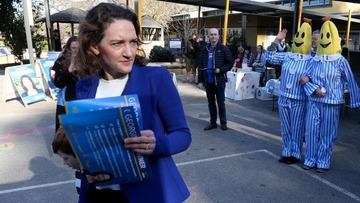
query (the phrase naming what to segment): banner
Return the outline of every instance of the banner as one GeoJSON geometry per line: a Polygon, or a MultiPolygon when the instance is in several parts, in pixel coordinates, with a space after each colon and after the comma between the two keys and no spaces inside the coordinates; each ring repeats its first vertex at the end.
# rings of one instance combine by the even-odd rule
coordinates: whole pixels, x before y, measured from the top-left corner
{"type": "MultiPolygon", "coordinates": [[[[32,64],[28,64],[26,65],[22,65],[18,66],[8,67],[5,70],[5,77],[10,76],[10,78],[13,84],[13,87],[15,87],[17,93],[20,97],[26,108],[28,104],[43,100],[46,100],[46,95],[43,89],[43,87],[40,79],[36,77],[35,71],[31,65],[32,64]]],[[[6,91],[3,92],[7,92],[7,89],[6,91]]]]}
{"type": "Polygon", "coordinates": [[[55,99],[60,89],[55,86],[50,77],[50,70],[53,66],[55,62],[54,60],[50,59],[40,59],[42,60],[38,60],[38,64],[39,64],[42,75],[46,83],[44,85],[45,89],[49,89],[50,96],[54,99],[55,99]]]}

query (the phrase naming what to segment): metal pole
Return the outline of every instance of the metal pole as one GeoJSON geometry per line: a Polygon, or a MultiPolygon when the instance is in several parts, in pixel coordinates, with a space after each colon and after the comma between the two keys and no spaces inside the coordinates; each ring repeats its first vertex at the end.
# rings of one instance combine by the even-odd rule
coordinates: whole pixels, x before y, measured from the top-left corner
{"type": "Polygon", "coordinates": [[[142,14],[143,16],[142,11],[142,0],[137,0],[139,1],[138,8],[138,16],[140,28],[140,36],[141,38],[139,39],[142,39],[142,14]]]}
{"type": "Polygon", "coordinates": [[[227,34],[228,20],[229,5],[229,1],[231,0],[226,0],[226,6],[225,13],[224,28],[223,40],[223,44],[226,45],[227,34]]]}
{"type": "Polygon", "coordinates": [[[279,20],[279,33],[282,29],[282,17],[280,17],[279,20]]]}
{"type": "Polygon", "coordinates": [[[292,35],[294,36],[297,32],[298,28],[297,27],[298,22],[299,4],[299,0],[295,0],[294,10],[293,19],[293,26],[292,35]]]}
{"type": "Polygon", "coordinates": [[[30,26],[33,21],[32,13],[29,12],[29,9],[31,12],[31,0],[25,0],[23,1],[24,13],[24,23],[26,34],[27,44],[28,46],[29,56],[30,54],[29,59],[32,66],[33,67],[35,68],[34,59],[33,45],[32,42],[30,26]]]}
{"type": "Polygon", "coordinates": [[[198,9],[197,26],[197,32],[199,35],[200,31],[200,18],[201,10],[201,6],[199,6],[198,9]]]}
{"type": "Polygon", "coordinates": [[[242,25],[241,34],[242,38],[246,38],[246,31],[247,21],[247,17],[243,12],[242,17],[242,25]]]}
{"type": "Polygon", "coordinates": [[[298,16],[299,14],[298,21],[298,25],[297,30],[299,30],[301,25],[302,13],[303,4],[303,0],[300,0],[299,5],[299,12],[298,16]]]}
{"type": "Polygon", "coordinates": [[[47,37],[48,49],[49,51],[52,50],[53,47],[52,42],[50,38],[52,37],[51,26],[50,19],[50,15],[49,0],[44,0],[45,6],[46,23],[47,37]]]}
{"type": "Polygon", "coordinates": [[[352,12],[350,8],[348,15],[348,22],[347,26],[346,41],[346,46],[348,47],[349,36],[350,32],[350,26],[351,24],[352,12]]]}

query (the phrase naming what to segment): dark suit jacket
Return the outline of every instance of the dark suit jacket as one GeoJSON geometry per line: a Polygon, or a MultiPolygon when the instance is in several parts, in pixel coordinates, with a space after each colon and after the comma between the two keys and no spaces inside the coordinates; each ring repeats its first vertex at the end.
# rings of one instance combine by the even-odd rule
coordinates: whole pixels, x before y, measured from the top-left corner
{"type": "MultiPolygon", "coordinates": [[[[225,83],[227,82],[227,78],[226,73],[231,70],[232,67],[234,62],[231,51],[229,50],[230,49],[219,42],[216,44],[213,55],[213,65],[214,69],[219,68],[220,69],[220,73],[216,74],[214,74],[215,78],[215,82],[221,84],[221,83],[225,83]]],[[[198,82],[201,83],[206,83],[207,81],[207,67],[208,63],[209,51],[211,45],[210,42],[207,46],[202,49],[200,60],[199,69],[198,82]]]]}

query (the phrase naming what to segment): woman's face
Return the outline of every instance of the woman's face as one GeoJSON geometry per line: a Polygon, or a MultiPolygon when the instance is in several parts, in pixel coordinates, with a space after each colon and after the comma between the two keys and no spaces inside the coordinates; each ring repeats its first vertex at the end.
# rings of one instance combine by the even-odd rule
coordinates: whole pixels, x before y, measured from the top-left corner
{"type": "Polygon", "coordinates": [[[76,170],[80,170],[80,165],[78,161],[74,156],[67,154],[64,153],[60,151],[58,151],[58,155],[63,159],[65,165],[67,165],[67,166],[76,170]]]}
{"type": "Polygon", "coordinates": [[[258,46],[257,47],[257,51],[258,53],[262,52],[262,47],[258,46]]]}
{"type": "Polygon", "coordinates": [[[33,83],[32,82],[29,78],[25,77],[22,79],[22,83],[24,87],[26,87],[27,90],[35,89],[33,87],[33,83]]]}
{"type": "Polygon", "coordinates": [[[104,36],[100,43],[93,49],[94,53],[100,56],[103,61],[106,65],[103,68],[105,72],[105,79],[109,80],[118,78],[122,76],[131,72],[132,68],[137,52],[138,45],[137,44],[137,37],[134,25],[128,20],[120,19],[122,20],[116,20],[108,26],[104,33],[104,36]]]}
{"type": "Polygon", "coordinates": [[[76,55],[78,51],[79,45],[78,41],[73,41],[72,43],[71,41],[70,48],[72,55],[76,55]]]}

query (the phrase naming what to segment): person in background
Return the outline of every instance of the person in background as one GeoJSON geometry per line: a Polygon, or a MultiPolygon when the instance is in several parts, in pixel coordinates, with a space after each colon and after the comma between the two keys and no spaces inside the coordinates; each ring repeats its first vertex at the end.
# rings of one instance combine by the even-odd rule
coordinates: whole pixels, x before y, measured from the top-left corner
{"type": "Polygon", "coordinates": [[[260,77],[259,84],[262,88],[263,87],[265,86],[265,79],[266,81],[265,74],[265,69],[266,59],[264,51],[262,45],[258,45],[257,48],[254,62],[252,65],[252,70],[260,73],[260,77]]]}
{"type": "Polygon", "coordinates": [[[196,74],[196,51],[195,46],[197,39],[197,35],[195,34],[193,34],[191,38],[189,40],[187,44],[186,57],[186,77],[183,83],[189,83],[190,81],[190,73],[194,74],[193,75],[193,79],[191,81],[192,84],[196,83],[195,82],[196,74]]]}
{"type": "Polygon", "coordinates": [[[210,43],[202,50],[199,69],[198,86],[201,90],[205,88],[208,102],[208,106],[210,114],[210,124],[203,129],[205,130],[209,130],[217,128],[217,107],[219,115],[221,127],[222,130],[228,130],[227,123],[225,103],[225,85],[227,81],[227,72],[231,70],[234,61],[231,53],[229,48],[219,42],[219,31],[215,28],[211,28],[209,31],[209,37],[210,43]]]}
{"type": "Polygon", "coordinates": [[[244,49],[244,54],[243,61],[245,60],[247,64],[248,67],[252,67],[253,64],[255,59],[254,56],[254,55],[251,51],[251,47],[249,46],[245,46],[244,49]]]}
{"type": "Polygon", "coordinates": [[[63,34],[63,39],[61,40],[62,44],[62,48],[63,47],[67,44],[66,43],[71,37],[72,36],[70,32],[65,32],[64,36],[63,34]]]}
{"type": "MultiPolygon", "coordinates": [[[[121,184],[121,189],[130,202],[151,202],[164,203],[183,202],[189,197],[190,193],[172,157],[174,155],[184,151],[191,145],[191,134],[187,124],[180,96],[169,72],[166,68],[146,66],[145,57],[141,55],[140,46],[141,42],[140,35],[140,27],[137,15],[128,8],[112,3],[101,3],[87,11],[84,21],[80,24],[79,43],[79,51],[76,58],[76,69],[81,77],[76,86],[76,95],[78,100],[94,98],[102,98],[133,94],[137,94],[140,102],[143,128],[139,136],[125,138],[123,144],[127,148],[148,157],[153,177],[139,182],[121,184]]],[[[90,184],[85,179],[81,184],[90,184]]]]}
{"type": "Polygon", "coordinates": [[[346,58],[348,62],[350,61],[349,56],[349,50],[347,46],[346,45],[346,40],[341,38],[340,36],[341,48],[341,55],[345,58],[346,58]]]}
{"type": "Polygon", "coordinates": [[[24,49],[23,50],[23,54],[22,59],[28,59],[26,60],[30,59],[30,56],[28,48],[24,49]]]}
{"type": "Polygon", "coordinates": [[[242,45],[241,43],[238,47],[238,49],[235,60],[235,67],[238,68],[242,68],[242,66],[244,55],[245,54],[244,51],[245,51],[243,46],[242,45]]]}
{"type": "MultiPolygon", "coordinates": [[[[81,179],[86,179],[86,176],[80,172],[81,169],[80,164],[72,148],[69,140],[67,136],[64,128],[60,126],[56,132],[52,142],[52,147],[53,153],[59,155],[63,160],[65,165],[75,170],[75,179],[76,177],[75,185],[78,193],[83,196],[85,195],[88,203],[99,203],[104,202],[105,198],[107,201],[105,202],[122,203],[127,203],[128,201],[126,197],[119,188],[117,190],[111,189],[103,189],[92,184],[86,185],[81,185],[81,179]],[[87,194],[80,194],[81,187],[88,187],[87,194]]],[[[89,178],[93,178],[93,181],[100,180],[104,181],[111,178],[105,174],[99,174],[89,178]]],[[[79,200],[84,198],[79,196],[79,200]]]]}
{"type": "Polygon", "coordinates": [[[66,113],[64,105],[64,101],[71,101],[76,99],[75,88],[78,77],[75,70],[74,65],[74,60],[73,60],[77,53],[79,44],[78,46],[77,36],[71,36],[64,47],[63,51],[55,62],[50,72],[50,76],[52,79],[53,84],[57,87],[61,89],[58,95],[59,101],[57,105],[56,114],[56,126],[55,131],[60,127],[59,119],[59,115],[66,113]]]}
{"type": "Polygon", "coordinates": [[[200,67],[200,61],[201,53],[202,49],[208,44],[204,41],[204,38],[202,34],[199,34],[196,41],[195,45],[196,57],[196,62],[195,73],[196,75],[196,70],[197,72],[199,65],[200,67]]]}
{"type": "Polygon", "coordinates": [[[316,54],[318,44],[318,40],[320,32],[320,30],[315,30],[314,32],[313,30],[312,37],[312,46],[311,55],[313,58],[316,54]]]}
{"type": "Polygon", "coordinates": [[[288,45],[285,40],[286,39],[282,39],[278,44],[276,48],[276,51],[279,52],[285,52],[289,51],[286,49],[288,49],[288,45]]]}
{"type": "Polygon", "coordinates": [[[55,51],[62,51],[62,47],[61,43],[60,34],[58,30],[56,28],[53,32],[53,39],[55,47],[55,51]]]}
{"type": "MultiPolygon", "coordinates": [[[[285,38],[281,40],[278,44],[276,48],[276,51],[279,52],[285,52],[290,51],[292,50],[288,50],[288,46],[290,46],[286,43],[285,38]]],[[[276,78],[280,78],[281,74],[281,65],[271,65],[271,67],[275,69],[275,76],[276,78]]]]}

